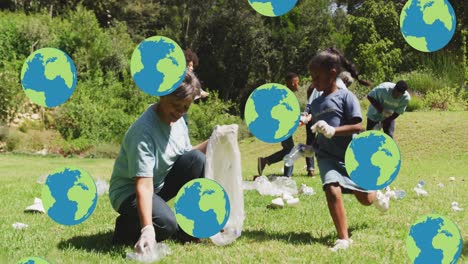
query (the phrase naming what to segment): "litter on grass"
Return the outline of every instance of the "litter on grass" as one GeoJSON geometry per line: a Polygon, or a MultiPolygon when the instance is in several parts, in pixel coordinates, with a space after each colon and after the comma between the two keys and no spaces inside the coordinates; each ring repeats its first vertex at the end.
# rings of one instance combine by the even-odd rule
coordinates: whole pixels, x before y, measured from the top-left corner
{"type": "Polygon", "coordinates": [[[17,230],[23,229],[28,227],[28,225],[23,223],[18,222],[14,222],[16,223],[12,224],[13,228],[17,230]]]}
{"type": "Polygon", "coordinates": [[[260,176],[255,179],[254,184],[255,182],[255,188],[253,188],[252,184],[244,184],[244,187],[246,187],[257,190],[261,195],[282,196],[283,194],[296,195],[298,194],[297,186],[295,181],[289,177],[285,177],[281,176],[282,177],[271,176],[268,178],[265,176],[260,176]]]}
{"type": "Polygon", "coordinates": [[[162,243],[156,243],[155,247],[150,249],[148,249],[144,252],[140,253],[141,252],[130,252],[126,254],[126,258],[130,260],[134,260],[147,263],[155,262],[160,260],[168,255],[172,254],[171,250],[170,249],[166,244],[162,243]]]}
{"type": "Polygon", "coordinates": [[[36,197],[34,198],[34,202],[33,204],[29,206],[24,209],[24,212],[41,213],[45,213],[45,210],[41,199],[36,197]]]}
{"type": "Polygon", "coordinates": [[[439,183],[438,186],[438,187],[443,188],[445,187],[443,183],[439,183]]]}
{"type": "Polygon", "coordinates": [[[308,186],[305,184],[301,184],[301,186],[299,190],[299,194],[308,195],[312,195],[316,194],[313,188],[308,186]]]}
{"type": "Polygon", "coordinates": [[[457,202],[453,201],[455,202],[452,202],[451,206],[452,205],[451,209],[452,207],[452,210],[457,212],[458,211],[463,211],[463,208],[460,208],[457,202]]]}

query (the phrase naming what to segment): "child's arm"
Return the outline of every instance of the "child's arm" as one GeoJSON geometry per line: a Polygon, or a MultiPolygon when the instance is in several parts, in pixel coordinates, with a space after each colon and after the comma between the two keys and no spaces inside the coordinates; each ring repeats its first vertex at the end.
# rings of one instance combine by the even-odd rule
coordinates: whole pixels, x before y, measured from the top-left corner
{"type": "Polygon", "coordinates": [[[349,124],[338,127],[335,128],[335,132],[334,136],[348,136],[353,134],[358,133],[362,130],[362,125],[361,118],[355,117],[350,120],[349,124]]]}

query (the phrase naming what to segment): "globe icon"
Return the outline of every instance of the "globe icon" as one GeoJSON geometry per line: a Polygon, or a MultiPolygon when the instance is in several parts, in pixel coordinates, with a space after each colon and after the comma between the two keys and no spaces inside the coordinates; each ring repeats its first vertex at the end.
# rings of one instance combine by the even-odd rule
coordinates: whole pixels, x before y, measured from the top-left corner
{"type": "Polygon", "coordinates": [[[26,257],[28,258],[24,258],[17,262],[17,264],[48,264],[50,263],[41,258],[37,257],[26,257]]]}
{"type": "Polygon", "coordinates": [[[61,50],[53,48],[43,48],[34,52],[27,58],[22,67],[21,76],[21,82],[23,89],[30,100],[34,103],[44,107],[55,107],[67,101],[74,91],[77,83],[77,75],[75,66],[71,58],[61,50]]]}
{"type": "Polygon", "coordinates": [[[135,49],[131,58],[131,73],[134,81],[139,88],[146,93],[156,96],[161,96],[169,94],[175,90],[182,82],[185,76],[186,66],[185,57],[183,51],[177,43],[170,39],[162,36],[153,36],[142,41],[135,49]]]}
{"type": "Polygon", "coordinates": [[[225,225],[229,217],[230,211],[230,202],[227,194],[221,185],[215,181],[208,179],[201,178],[192,180],[184,185],[179,191],[176,197],[174,206],[177,222],[182,229],[188,234],[194,237],[201,238],[211,237],[220,231],[225,225]]]}
{"type": "Polygon", "coordinates": [[[44,208],[51,219],[62,225],[74,225],[79,224],[87,219],[93,212],[96,206],[97,200],[97,189],[94,181],[88,173],[80,169],[71,167],[64,167],[52,173],[48,176],[42,189],[42,197],[44,208]]]}
{"type": "Polygon", "coordinates": [[[411,227],[406,242],[406,247],[408,255],[412,263],[456,263],[460,256],[462,251],[462,247],[463,243],[461,234],[456,224],[447,218],[436,214],[431,214],[420,218],[411,227]]]}
{"type": "Polygon", "coordinates": [[[409,0],[405,5],[400,15],[400,26],[401,32],[408,44],[419,51],[428,52],[436,51],[444,47],[452,38],[454,34],[456,25],[456,17],[452,5],[446,0],[434,0],[430,1],[418,0],[409,0]]]}
{"type": "Polygon", "coordinates": [[[348,147],[345,153],[345,159],[346,169],[351,179],[360,187],[369,190],[376,190],[384,188],[392,183],[399,173],[401,162],[401,158],[399,148],[393,139],[381,131],[370,130],[362,133],[354,137],[348,147]]]}
{"type": "Polygon", "coordinates": [[[269,83],[261,86],[254,90],[250,95],[246,103],[244,113],[245,117],[245,121],[250,131],[254,136],[263,141],[269,143],[275,143],[280,142],[290,137],[295,131],[299,125],[300,113],[300,107],[298,99],[292,91],[285,86],[274,83],[269,83]]]}
{"type": "Polygon", "coordinates": [[[249,3],[255,11],[265,16],[274,17],[280,16],[285,14],[295,7],[297,0],[248,0],[249,3]]]}

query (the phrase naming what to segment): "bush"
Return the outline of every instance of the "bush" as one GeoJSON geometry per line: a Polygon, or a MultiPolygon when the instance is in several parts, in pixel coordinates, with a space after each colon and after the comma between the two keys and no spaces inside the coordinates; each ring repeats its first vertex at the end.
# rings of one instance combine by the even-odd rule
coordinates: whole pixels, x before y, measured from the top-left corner
{"type": "Polygon", "coordinates": [[[93,144],[91,141],[84,138],[80,138],[72,140],[71,140],[64,143],[63,148],[62,146],[61,154],[65,156],[78,155],[79,155],[88,150],[92,148],[93,144]]]}
{"type": "Polygon", "coordinates": [[[115,159],[119,153],[120,147],[119,145],[110,143],[101,143],[96,145],[91,149],[87,152],[86,157],[93,158],[106,158],[115,159]]]}
{"type": "Polygon", "coordinates": [[[439,90],[444,89],[447,84],[441,79],[433,74],[429,71],[411,71],[413,72],[398,75],[392,79],[395,83],[400,80],[405,80],[409,86],[409,91],[416,92],[421,94],[425,94],[439,90]]]}
{"type": "Polygon", "coordinates": [[[428,108],[433,109],[455,111],[459,111],[467,109],[468,103],[463,99],[465,91],[461,91],[457,94],[456,89],[448,87],[447,88],[441,89],[427,94],[424,99],[425,104],[428,108]]]}
{"type": "Polygon", "coordinates": [[[42,121],[38,120],[34,120],[26,119],[20,124],[18,128],[21,132],[26,133],[30,130],[39,130],[41,131],[45,129],[44,123],[42,121]]]}
{"type": "Polygon", "coordinates": [[[420,97],[415,94],[411,94],[411,99],[407,106],[406,111],[409,112],[417,111],[423,109],[425,105],[424,104],[424,100],[420,97]]]}
{"type": "Polygon", "coordinates": [[[189,124],[189,128],[192,144],[195,145],[195,142],[200,142],[208,139],[211,135],[213,130],[216,125],[237,124],[239,125],[239,137],[248,135],[248,130],[245,124],[240,117],[229,114],[229,110],[234,111],[235,107],[234,103],[230,101],[223,102],[218,96],[218,93],[215,91],[210,93],[210,95],[206,101],[203,101],[198,104],[194,104],[190,107],[188,115],[189,124]]]}
{"type": "Polygon", "coordinates": [[[21,137],[20,133],[15,131],[11,131],[6,139],[6,150],[8,151],[12,151],[16,150],[19,146],[20,145],[21,137]]]}

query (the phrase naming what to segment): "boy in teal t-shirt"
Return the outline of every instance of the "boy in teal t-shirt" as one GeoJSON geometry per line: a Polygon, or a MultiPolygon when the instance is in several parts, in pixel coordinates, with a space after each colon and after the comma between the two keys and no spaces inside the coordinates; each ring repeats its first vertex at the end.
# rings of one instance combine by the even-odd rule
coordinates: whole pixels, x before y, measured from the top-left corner
{"type": "Polygon", "coordinates": [[[367,130],[373,130],[381,121],[384,132],[388,135],[393,138],[393,135],[395,127],[395,120],[400,115],[404,113],[410,100],[410,95],[407,90],[409,85],[404,81],[400,81],[395,84],[390,82],[382,83],[376,87],[369,93],[367,97],[371,104],[368,109],[367,114],[367,130]]]}

